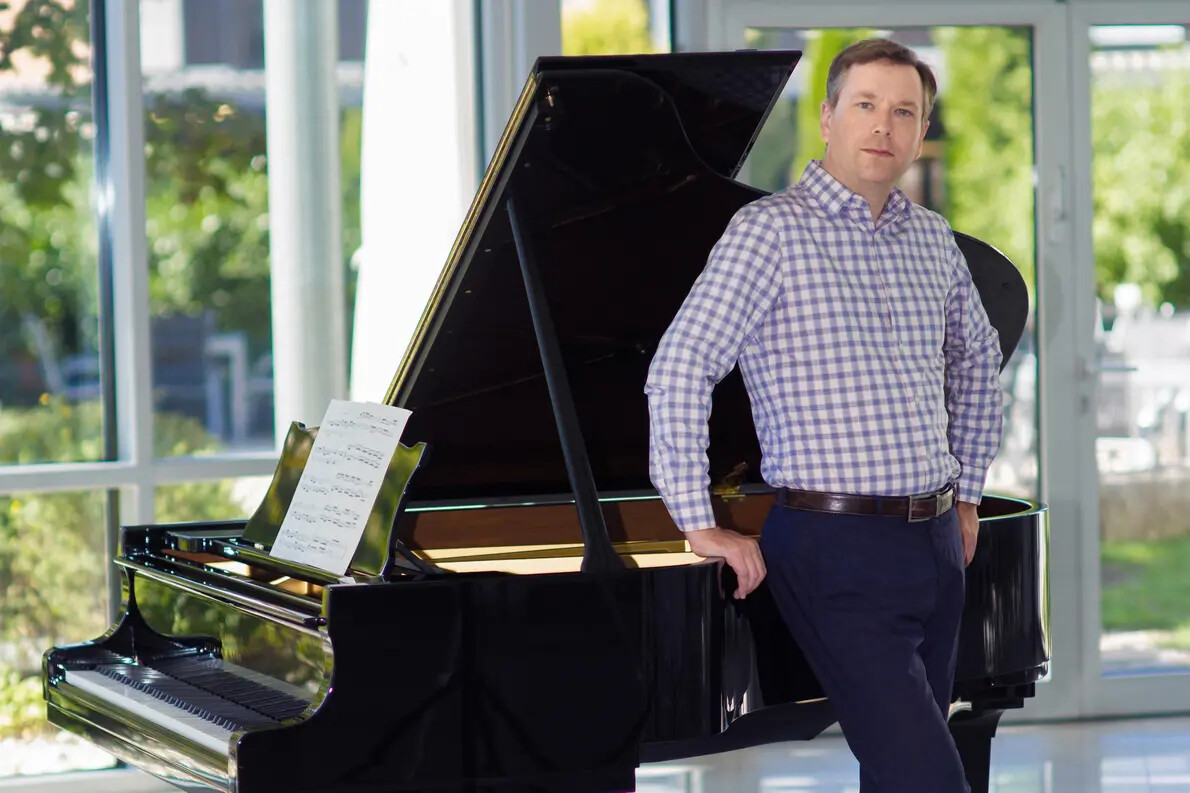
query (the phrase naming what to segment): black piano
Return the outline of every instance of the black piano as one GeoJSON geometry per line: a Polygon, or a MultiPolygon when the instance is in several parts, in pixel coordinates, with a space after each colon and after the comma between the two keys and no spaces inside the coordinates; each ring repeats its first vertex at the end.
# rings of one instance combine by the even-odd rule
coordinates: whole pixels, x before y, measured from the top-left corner
{"type": "MultiPolygon", "coordinates": [[[[732,214],[762,193],[732,180],[799,58],[795,51],[539,59],[385,399],[414,411],[401,445],[392,521],[368,528],[344,577],[275,559],[250,522],[124,527],[117,564],[123,582],[123,614],[102,638],[49,650],[43,658],[49,721],[184,789],[253,793],[442,791],[606,793],[633,790],[637,765],[780,741],[812,739],[834,722],[830,707],[763,587],[741,603],[731,598],[731,570],[691,555],[648,480],[645,377],[653,350],[732,214]]],[[[951,724],[975,791],[987,791],[989,744],[1002,711],[1021,707],[1048,666],[1045,507],[994,495],[983,503],[979,549],[970,569],[951,724]]],[[[759,477],[759,451],[743,386],[735,372],[716,389],[710,455],[720,524],[755,534],[773,498],[759,477]]],[[[957,235],[1008,355],[1021,334],[1026,304],[1023,282],[1010,262],[977,239],[957,235]]]]}

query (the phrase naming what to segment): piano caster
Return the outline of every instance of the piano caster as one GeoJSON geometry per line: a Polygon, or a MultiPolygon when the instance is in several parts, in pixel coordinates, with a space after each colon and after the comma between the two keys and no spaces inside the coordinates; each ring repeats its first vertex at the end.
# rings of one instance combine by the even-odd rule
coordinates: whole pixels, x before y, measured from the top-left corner
{"type": "Polygon", "coordinates": [[[968,708],[953,712],[948,722],[949,729],[957,747],[971,793],[987,793],[989,788],[991,742],[996,733],[998,723],[1004,711],[1000,709],[974,711],[968,708]]]}

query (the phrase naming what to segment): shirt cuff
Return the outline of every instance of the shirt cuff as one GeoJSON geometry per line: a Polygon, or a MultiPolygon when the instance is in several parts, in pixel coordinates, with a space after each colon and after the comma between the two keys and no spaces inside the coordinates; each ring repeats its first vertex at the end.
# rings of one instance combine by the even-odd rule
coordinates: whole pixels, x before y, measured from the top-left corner
{"type": "Polygon", "coordinates": [[[678,528],[684,532],[713,528],[717,525],[711,505],[711,498],[709,492],[704,490],[673,495],[665,500],[666,507],[678,528]]]}
{"type": "Polygon", "coordinates": [[[964,465],[959,480],[958,500],[976,504],[981,503],[986,475],[986,469],[974,469],[964,465]]]}

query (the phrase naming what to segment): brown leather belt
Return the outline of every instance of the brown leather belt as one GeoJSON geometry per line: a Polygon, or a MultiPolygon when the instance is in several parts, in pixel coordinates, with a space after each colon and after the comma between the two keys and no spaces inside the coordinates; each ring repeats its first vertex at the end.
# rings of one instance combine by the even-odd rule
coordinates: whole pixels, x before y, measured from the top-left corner
{"type": "Polygon", "coordinates": [[[911,523],[932,519],[945,513],[954,505],[957,489],[954,483],[940,490],[925,494],[897,497],[883,497],[828,493],[780,488],[776,491],[776,500],[781,506],[794,509],[857,515],[872,515],[904,517],[911,523]]]}

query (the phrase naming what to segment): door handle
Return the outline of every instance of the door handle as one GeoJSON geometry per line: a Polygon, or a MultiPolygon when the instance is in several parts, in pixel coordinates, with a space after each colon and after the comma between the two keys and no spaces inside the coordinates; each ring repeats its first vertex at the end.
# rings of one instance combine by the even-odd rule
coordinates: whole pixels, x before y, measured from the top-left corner
{"type": "Polygon", "coordinates": [[[1090,364],[1084,358],[1080,358],[1077,370],[1078,376],[1085,378],[1089,378],[1104,373],[1128,373],[1138,371],[1138,366],[1119,363],[1090,364]]]}

